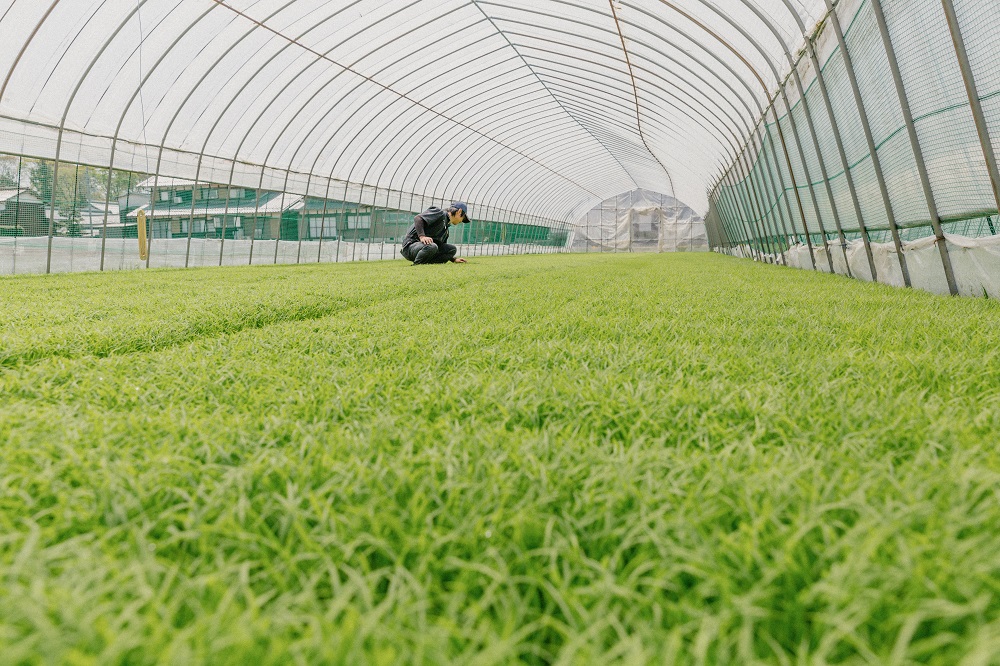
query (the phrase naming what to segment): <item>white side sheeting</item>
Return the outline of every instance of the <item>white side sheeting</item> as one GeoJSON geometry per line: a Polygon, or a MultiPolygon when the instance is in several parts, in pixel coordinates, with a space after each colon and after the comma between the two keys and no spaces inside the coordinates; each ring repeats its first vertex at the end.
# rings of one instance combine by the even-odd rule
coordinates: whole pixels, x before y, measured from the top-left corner
{"type": "MultiPolygon", "coordinates": [[[[947,234],[947,247],[961,296],[1000,298],[1000,236],[969,238],[947,234]]],[[[789,267],[829,272],[832,257],[834,273],[870,281],[872,277],[862,241],[855,240],[848,243],[846,251],[837,242],[829,242],[826,247],[814,247],[812,260],[807,246],[803,244],[792,245],[783,255],[789,267]]],[[[940,258],[940,251],[933,236],[903,243],[903,250],[913,287],[937,294],[948,295],[949,289],[940,258]]],[[[890,243],[873,243],[871,246],[879,283],[903,288],[905,283],[894,245],[890,243]]],[[[742,258],[760,258],[769,263],[782,264],[782,255],[764,255],[760,257],[749,246],[741,245],[731,249],[730,254],[742,258]]]]}
{"type": "Polygon", "coordinates": [[[704,220],[689,207],[672,197],[648,190],[638,189],[605,200],[580,219],[575,229],[571,247],[576,250],[651,252],[702,252],[710,249],[704,220]]]}
{"type": "MultiPolygon", "coordinates": [[[[191,239],[189,248],[187,239],[154,239],[153,244],[157,251],[150,253],[149,268],[169,268],[202,267],[323,263],[400,259],[398,243],[369,243],[329,240],[322,243],[315,241],[235,240],[191,239]]],[[[46,272],[47,238],[0,238],[0,275],[15,274],[42,274],[46,272]]],[[[98,271],[100,266],[102,238],[53,238],[51,273],[98,271]]],[[[137,239],[106,239],[104,270],[128,270],[144,268],[146,263],[139,259],[137,239]]],[[[561,252],[561,248],[506,245],[459,244],[459,256],[466,257],[519,254],[548,254],[561,252]]]]}

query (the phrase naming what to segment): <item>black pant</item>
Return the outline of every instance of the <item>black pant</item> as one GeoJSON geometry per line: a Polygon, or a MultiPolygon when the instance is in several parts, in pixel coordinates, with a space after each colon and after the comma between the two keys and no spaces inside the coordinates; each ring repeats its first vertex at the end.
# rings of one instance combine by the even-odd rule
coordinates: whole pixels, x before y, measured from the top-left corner
{"type": "Polygon", "coordinates": [[[447,243],[423,245],[422,243],[418,242],[402,246],[401,253],[405,259],[412,261],[415,265],[424,264],[433,264],[446,263],[454,259],[457,254],[457,247],[447,243]]]}

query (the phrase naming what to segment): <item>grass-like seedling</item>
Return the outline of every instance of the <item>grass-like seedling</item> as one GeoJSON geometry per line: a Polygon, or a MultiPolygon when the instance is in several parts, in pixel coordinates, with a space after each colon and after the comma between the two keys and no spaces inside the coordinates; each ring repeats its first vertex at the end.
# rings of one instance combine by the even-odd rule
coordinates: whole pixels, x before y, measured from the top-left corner
{"type": "Polygon", "coordinates": [[[400,262],[0,279],[0,663],[407,663],[881,663],[992,664],[1000,657],[1000,307],[993,301],[941,297],[715,256],[564,255],[476,260],[467,266],[410,267],[400,262]]]}

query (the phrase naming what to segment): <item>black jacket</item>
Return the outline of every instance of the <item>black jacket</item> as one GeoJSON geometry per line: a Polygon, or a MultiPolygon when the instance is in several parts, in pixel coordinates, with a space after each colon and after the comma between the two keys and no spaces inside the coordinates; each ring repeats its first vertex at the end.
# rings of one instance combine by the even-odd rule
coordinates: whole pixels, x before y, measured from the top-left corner
{"type": "Polygon", "coordinates": [[[402,243],[404,247],[412,243],[419,242],[419,236],[429,236],[439,245],[446,243],[450,235],[448,217],[447,213],[438,207],[432,207],[414,217],[414,223],[407,232],[402,243]]]}

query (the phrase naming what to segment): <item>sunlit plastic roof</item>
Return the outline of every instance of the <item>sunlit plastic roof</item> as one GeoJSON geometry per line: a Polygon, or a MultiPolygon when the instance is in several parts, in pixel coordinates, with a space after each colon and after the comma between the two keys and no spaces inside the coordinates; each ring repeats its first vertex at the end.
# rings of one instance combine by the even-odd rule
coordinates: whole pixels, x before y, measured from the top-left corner
{"type": "Polygon", "coordinates": [[[428,200],[464,198],[483,211],[491,209],[572,222],[602,199],[639,188],[670,194],[704,213],[711,181],[744,143],[809,31],[826,11],[824,2],[793,0],[353,0],[0,0],[0,151],[208,182],[227,183],[417,208],[428,200]]]}

